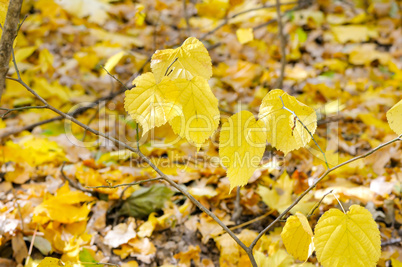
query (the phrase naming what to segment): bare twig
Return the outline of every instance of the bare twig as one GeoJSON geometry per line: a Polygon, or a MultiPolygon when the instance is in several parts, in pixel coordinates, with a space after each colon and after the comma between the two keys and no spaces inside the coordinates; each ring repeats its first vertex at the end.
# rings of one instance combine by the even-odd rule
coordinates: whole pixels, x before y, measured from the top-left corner
{"type": "Polygon", "coordinates": [[[120,184],[112,186],[113,185],[99,186],[87,186],[87,188],[93,189],[106,188],[111,189],[121,187],[128,186],[128,187],[148,182],[155,181],[163,179],[163,177],[156,177],[158,178],[154,178],[143,180],[130,183],[120,184]]]}
{"type": "Polygon", "coordinates": [[[317,208],[318,208],[324,199],[327,195],[332,193],[334,191],[332,190],[328,191],[330,192],[325,193],[318,203],[317,204],[311,211],[307,216],[308,218],[312,216],[317,208]]]}
{"type": "Polygon", "coordinates": [[[6,111],[5,113],[0,116],[2,118],[6,117],[8,114],[14,111],[18,111],[30,109],[43,109],[48,107],[45,105],[43,106],[27,106],[15,108],[10,109],[6,108],[1,108],[0,106],[0,110],[2,110],[6,111]]]}
{"type": "MultiPolygon", "coordinates": [[[[99,113],[100,109],[100,107],[97,107],[94,114],[91,116],[87,123],[87,125],[90,125],[95,118],[96,118],[99,113]]],[[[84,143],[87,133],[87,132],[88,131],[84,130],[83,137],[82,136],[82,140],[84,143]]]]}
{"type": "MultiPolygon", "coordinates": [[[[70,121],[84,129],[96,135],[107,139],[113,142],[121,147],[123,147],[139,155],[140,158],[145,162],[161,176],[164,181],[165,181],[184,195],[196,206],[202,211],[208,215],[222,227],[235,241],[247,254],[249,257],[253,267],[258,267],[251,250],[211,211],[204,206],[197,200],[185,189],[174,181],[160,170],[159,168],[155,166],[153,162],[140,151],[136,148],[134,148],[123,142],[111,136],[93,129],[79,121],[75,118],[70,115],[63,112],[51,105],[35,91],[29,86],[20,78],[16,79],[13,79],[24,87],[39,100],[51,110],[63,117],[65,119],[70,121]]],[[[19,70],[15,60],[14,52],[12,52],[13,58],[13,62],[17,73],[19,73],[19,70]]]]}
{"type": "Polygon", "coordinates": [[[391,239],[387,241],[382,242],[381,245],[382,247],[387,246],[397,245],[401,245],[402,241],[402,239],[401,238],[397,238],[395,239],[391,239]]]}
{"type": "Polygon", "coordinates": [[[240,188],[238,185],[236,192],[236,198],[234,204],[234,211],[232,217],[232,221],[238,223],[238,221],[241,215],[243,209],[242,208],[240,204],[240,200],[241,196],[240,192],[240,188]]]}
{"type": "Polygon", "coordinates": [[[189,19],[189,16],[187,8],[187,0],[182,0],[183,6],[183,14],[185,19],[186,25],[186,34],[187,36],[191,36],[191,31],[189,19]]]}
{"type": "Polygon", "coordinates": [[[234,231],[234,230],[245,227],[246,226],[256,222],[265,218],[271,214],[276,210],[273,209],[269,211],[264,214],[249,221],[242,223],[242,224],[231,227],[230,230],[234,231]]]}
{"type": "MultiPolygon", "coordinates": [[[[138,71],[137,73],[131,76],[127,83],[116,92],[111,92],[109,95],[101,97],[97,99],[93,102],[87,105],[83,106],[68,114],[73,117],[76,117],[82,114],[88,110],[96,106],[101,103],[106,101],[106,102],[111,100],[125,92],[128,89],[135,87],[132,83],[135,77],[142,73],[145,67],[150,61],[151,57],[148,58],[148,59],[138,71]]],[[[64,119],[64,116],[56,116],[56,117],[37,122],[35,123],[18,128],[13,128],[5,132],[0,135],[0,140],[11,135],[19,133],[23,131],[29,131],[39,126],[64,119]]],[[[18,82],[18,79],[10,77],[5,78],[18,82]]]]}
{"type": "Polygon", "coordinates": [[[283,84],[284,74],[286,63],[286,43],[284,34],[283,29],[282,19],[280,7],[280,1],[276,0],[276,9],[278,20],[278,33],[280,38],[281,58],[281,62],[280,75],[276,83],[275,89],[276,88],[282,88],[283,84]]]}
{"type": "Polygon", "coordinates": [[[121,86],[127,90],[129,90],[129,88],[120,80],[113,75],[102,65],[100,65],[107,74],[119,83],[121,84],[121,86]]]}
{"type": "Polygon", "coordinates": [[[259,234],[254,240],[249,247],[252,250],[260,238],[268,231],[279,221],[295,206],[300,202],[303,197],[307,195],[310,191],[316,187],[318,183],[320,183],[328,174],[337,169],[343,166],[360,159],[365,158],[370,155],[377,151],[389,145],[398,141],[401,141],[402,135],[401,135],[396,138],[392,140],[382,144],[371,150],[361,155],[348,160],[338,165],[326,170],[327,171],[323,174],[307,189],[284,211],[270,224],[261,232],[259,234]]]}
{"type": "Polygon", "coordinates": [[[14,40],[17,35],[21,8],[23,0],[14,0],[9,2],[9,4],[5,22],[2,33],[0,41],[0,101],[5,85],[5,80],[9,67],[9,62],[12,52],[13,44],[14,40]]]}
{"type": "Polygon", "coordinates": [[[33,247],[37,232],[38,228],[38,224],[37,224],[31,240],[30,242],[29,251],[28,249],[28,254],[25,264],[26,266],[30,266],[28,264],[32,253],[33,247]]]}
{"type": "Polygon", "coordinates": [[[76,182],[71,179],[65,174],[63,168],[64,170],[65,164],[67,162],[63,162],[60,170],[61,174],[64,179],[64,180],[68,181],[71,186],[83,192],[88,193],[92,195],[94,194],[94,192],[90,190],[89,190],[84,187],[78,182],[76,182]]]}

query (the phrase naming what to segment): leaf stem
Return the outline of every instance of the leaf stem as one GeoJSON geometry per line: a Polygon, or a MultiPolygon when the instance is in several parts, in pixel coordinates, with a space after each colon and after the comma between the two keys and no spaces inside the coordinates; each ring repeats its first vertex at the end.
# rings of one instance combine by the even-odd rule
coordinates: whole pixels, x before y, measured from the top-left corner
{"type": "Polygon", "coordinates": [[[313,135],[306,126],[301,120],[295,113],[295,112],[291,110],[286,107],[283,100],[281,96],[279,96],[280,99],[282,103],[282,109],[286,110],[292,114],[301,124],[304,128],[309,134],[312,139],[322,154],[327,168],[328,169],[330,168],[325,154],[324,152],[318,144],[313,135]]]}

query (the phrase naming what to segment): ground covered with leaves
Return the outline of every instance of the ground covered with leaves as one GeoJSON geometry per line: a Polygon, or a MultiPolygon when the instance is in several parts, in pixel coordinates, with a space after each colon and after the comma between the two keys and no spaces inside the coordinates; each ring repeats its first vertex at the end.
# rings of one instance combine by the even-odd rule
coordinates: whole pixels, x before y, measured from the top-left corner
{"type": "MultiPolygon", "coordinates": [[[[155,179],[160,176],[135,154],[60,118],[50,110],[35,107],[42,104],[22,86],[9,79],[1,103],[3,117],[0,121],[0,172],[0,266],[36,266],[47,255],[74,264],[107,263],[126,266],[251,266],[247,255],[219,225],[173,188],[155,179]],[[115,186],[149,180],[132,186],[115,186]]],[[[212,0],[183,1],[49,0],[26,0],[21,13],[27,16],[15,41],[15,59],[23,80],[52,105],[91,127],[136,147],[139,128],[124,109],[124,87],[115,78],[129,85],[135,77],[150,70],[149,59],[156,50],[178,47],[191,35],[203,42],[212,59],[213,73],[209,83],[218,100],[222,120],[241,110],[247,110],[256,116],[263,97],[280,83],[281,45],[274,1],[212,0]]],[[[396,137],[387,122],[386,112],[402,98],[402,1],[353,0],[319,1],[281,1],[286,60],[282,90],[316,110],[318,125],[314,139],[323,148],[330,168],[344,162],[396,137]]],[[[219,162],[218,144],[219,130],[197,153],[197,147],[176,136],[167,123],[139,140],[140,150],[162,171],[183,187],[234,231],[247,245],[326,170],[325,160],[312,140],[309,147],[283,154],[269,145],[261,163],[246,186],[240,188],[240,200],[236,203],[236,189],[231,191],[225,168],[219,162]]],[[[291,211],[304,213],[312,226],[329,208],[347,209],[354,204],[366,207],[379,225],[383,249],[378,266],[402,266],[401,238],[402,234],[402,171],[401,144],[396,142],[365,158],[344,166],[332,172],[291,211]]],[[[280,235],[285,221],[261,238],[256,248],[260,266],[297,266],[302,263],[287,253],[280,235]]],[[[314,253],[304,266],[319,266],[314,253]]],[[[11,66],[9,76],[17,78],[15,68],[11,66]]],[[[0,23],[4,23],[4,9],[0,9],[0,23]]]]}

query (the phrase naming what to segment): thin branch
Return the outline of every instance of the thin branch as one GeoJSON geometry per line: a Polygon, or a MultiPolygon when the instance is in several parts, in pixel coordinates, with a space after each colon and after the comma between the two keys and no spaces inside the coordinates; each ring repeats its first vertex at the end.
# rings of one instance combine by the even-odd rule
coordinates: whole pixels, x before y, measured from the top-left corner
{"type": "Polygon", "coordinates": [[[105,266],[103,265],[110,266],[120,267],[120,265],[111,263],[107,263],[93,262],[81,262],[80,260],[80,264],[87,265],[100,265],[105,266]]]}
{"type": "MultiPolygon", "coordinates": [[[[273,23],[277,22],[277,18],[273,19],[272,19],[266,22],[259,25],[253,27],[253,31],[255,31],[261,28],[263,28],[273,23]]],[[[299,7],[301,6],[297,6],[295,7],[285,11],[281,16],[281,18],[283,17],[290,12],[295,11],[301,8],[299,7]]]]}
{"type": "Polygon", "coordinates": [[[318,144],[313,135],[306,126],[295,113],[295,112],[291,110],[286,107],[283,100],[281,96],[279,96],[280,99],[282,103],[282,109],[286,110],[292,114],[301,124],[304,128],[309,134],[312,139],[317,147],[318,147],[323,156],[323,157],[328,170],[330,168],[325,154],[324,152],[318,144]]]}
{"type": "Polygon", "coordinates": [[[64,179],[64,180],[68,181],[71,186],[83,192],[88,193],[92,195],[94,194],[94,192],[90,190],[89,190],[84,187],[78,182],[76,182],[71,179],[65,174],[63,168],[64,170],[65,164],[67,162],[63,162],[60,170],[61,174],[64,179]]]}
{"type": "Polygon", "coordinates": [[[332,194],[337,201],[341,208],[344,214],[346,214],[346,212],[344,208],[343,207],[343,206],[337,196],[333,193],[332,194]]]}
{"type": "MultiPolygon", "coordinates": [[[[117,91],[113,92],[106,96],[101,97],[97,99],[93,102],[87,105],[83,106],[68,114],[73,117],[76,117],[82,114],[88,110],[103,102],[111,100],[125,92],[127,89],[131,89],[136,86],[131,84],[135,77],[136,77],[142,73],[145,67],[150,61],[152,57],[149,57],[147,61],[143,64],[136,74],[133,74],[125,85],[117,91]]],[[[36,127],[50,123],[56,121],[64,120],[64,116],[56,116],[58,117],[51,118],[18,128],[13,128],[7,131],[0,134],[0,140],[11,135],[19,133],[23,131],[30,131],[36,127]]],[[[19,80],[11,77],[6,77],[6,78],[14,81],[19,82],[19,80]]]]}
{"type": "MultiPolygon", "coordinates": [[[[214,33],[221,28],[229,23],[230,20],[236,18],[236,17],[250,12],[259,10],[263,9],[267,9],[276,7],[276,5],[265,5],[265,4],[259,7],[253,8],[236,13],[229,17],[225,18],[223,22],[211,30],[200,37],[201,40],[203,40],[210,35],[214,33]]],[[[297,0],[296,2],[292,2],[280,4],[282,6],[289,5],[293,5],[299,3],[297,0]]]]}
{"type": "Polygon", "coordinates": [[[235,226],[231,227],[230,230],[232,230],[232,231],[237,229],[242,228],[246,226],[256,222],[263,219],[272,214],[275,210],[273,209],[269,211],[262,215],[251,220],[235,226]]]}
{"type": "MultiPolygon", "coordinates": [[[[95,111],[95,112],[88,121],[87,124],[88,125],[90,125],[95,118],[96,118],[99,113],[100,109],[100,107],[98,107],[95,111]]],[[[84,130],[83,136],[82,138],[82,142],[84,142],[87,134],[87,130],[84,130]]]]}
{"type": "Polygon", "coordinates": [[[2,33],[0,41],[0,101],[5,85],[5,81],[6,77],[9,67],[9,61],[12,54],[12,50],[14,41],[17,35],[20,15],[21,8],[23,0],[14,0],[9,2],[9,4],[5,22],[2,33]]]}
{"type": "Polygon", "coordinates": [[[18,111],[30,109],[43,109],[48,107],[45,105],[43,106],[27,106],[15,108],[10,109],[6,108],[1,108],[0,106],[0,110],[2,110],[6,111],[5,113],[0,116],[2,118],[6,117],[9,114],[14,111],[18,111]]]}
{"type": "MultiPolygon", "coordinates": [[[[252,263],[253,267],[258,267],[252,254],[252,251],[230,230],[213,212],[209,210],[204,206],[182,187],[175,182],[165,174],[157,167],[153,164],[154,163],[140,151],[117,139],[111,136],[93,129],[79,121],[70,115],[63,112],[59,110],[51,105],[30,87],[22,80],[18,78],[18,82],[28,90],[32,94],[38,98],[42,103],[48,106],[48,108],[68,120],[74,123],[84,129],[94,134],[110,140],[115,143],[119,145],[119,147],[123,147],[139,155],[141,159],[145,162],[161,176],[163,180],[164,180],[188,198],[195,205],[201,210],[206,213],[222,227],[236,242],[241,248],[245,250],[249,257],[252,263]]],[[[13,62],[15,66],[16,71],[19,71],[14,60],[13,62]]]]}
{"type": "Polygon", "coordinates": [[[26,266],[30,266],[28,264],[31,257],[32,252],[34,243],[36,236],[38,228],[38,224],[37,224],[31,240],[30,242],[29,251],[28,249],[28,254],[25,264],[26,266]]]}
{"type": "Polygon", "coordinates": [[[281,57],[281,62],[280,75],[277,81],[275,88],[282,88],[283,86],[283,82],[285,69],[286,63],[286,43],[284,34],[283,29],[282,19],[280,7],[280,1],[276,0],[276,9],[278,20],[278,30],[280,39],[281,57]]]}
{"type": "Polygon", "coordinates": [[[400,238],[396,238],[398,239],[391,239],[387,241],[382,242],[381,245],[382,247],[387,246],[397,245],[401,245],[402,241],[402,239],[400,238]]]}
{"type": "Polygon", "coordinates": [[[365,158],[370,155],[379,150],[389,145],[398,141],[402,141],[402,135],[401,135],[396,138],[392,140],[382,144],[371,150],[361,155],[348,160],[340,164],[329,169],[323,174],[307,189],[284,211],[269,225],[261,232],[259,234],[250,245],[248,248],[252,250],[260,238],[268,231],[279,221],[295,206],[313,189],[330,173],[335,170],[343,166],[360,159],[365,158]]]}
{"type": "Polygon", "coordinates": [[[163,177],[156,177],[158,178],[154,178],[138,181],[131,183],[120,184],[112,186],[113,185],[99,186],[87,186],[87,188],[94,189],[105,188],[112,189],[120,187],[128,186],[128,187],[148,182],[155,181],[163,179],[163,177]]]}
{"type": "Polygon", "coordinates": [[[232,217],[232,221],[239,223],[238,221],[241,215],[243,208],[241,206],[240,202],[241,196],[240,192],[240,188],[238,185],[236,192],[236,198],[234,204],[234,211],[232,217]]]}
{"type": "Polygon", "coordinates": [[[113,75],[102,65],[100,65],[107,74],[115,80],[122,85],[122,87],[126,89],[127,90],[129,90],[129,88],[120,80],[113,75]]]}
{"type": "Polygon", "coordinates": [[[318,208],[326,196],[332,193],[334,191],[332,190],[328,191],[330,192],[325,193],[318,203],[317,204],[311,211],[307,216],[308,218],[312,216],[317,208],[318,208]]]}
{"type": "Polygon", "coordinates": [[[186,26],[186,32],[187,36],[191,36],[191,30],[190,26],[189,17],[187,6],[187,0],[182,0],[183,6],[183,12],[185,20],[186,26]]]}

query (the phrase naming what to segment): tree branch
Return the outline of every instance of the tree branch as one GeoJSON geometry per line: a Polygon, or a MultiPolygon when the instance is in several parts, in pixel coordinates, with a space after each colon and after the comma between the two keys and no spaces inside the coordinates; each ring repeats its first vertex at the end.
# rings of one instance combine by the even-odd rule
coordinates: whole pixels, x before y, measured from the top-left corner
{"type": "Polygon", "coordinates": [[[9,67],[10,56],[11,56],[14,40],[17,34],[21,8],[23,0],[13,0],[9,2],[8,9],[4,26],[0,41],[0,102],[3,91],[5,87],[5,81],[6,77],[9,67]]]}
{"type": "Polygon", "coordinates": [[[311,190],[315,188],[317,184],[323,180],[328,174],[337,169],[343,166],[360,159],[365,158],[378,150],[391,144],[398,141],[402,141],[402,135],[401,135],[396,138],[392,140],[382,144],[362,155],[355,157],[329,169],[316,180],[313,185],[312,185],[301,194],[288,208],[284,211],[269,225],[261,232],[259,234],[250,245],[248,248],[252,250],[260,238],[268,231],[279,221],[295,206],[299,203],[304,196],[308,194],[311,190]]]}
{"type": "Polygon", "coordinates": [[[63,112],[51,105],[20,78],[19,71],[17,64],[16,64],[14,52],[12,50],[13,61],[15,68],[19,78],[17,79],[13,79],[24,87],[39,100],[49,109],[58,114],[65,119],[70,121],[84,129],[96,135],[107,139],[119,145],[119,147],[123,147],[135,153],[145,162],[161,176],[161,178],[184,195],[197,207],[208,215],[221,226],[224,231],[228,233],[243,250],[247,253],[249,257],[253,267],[258,267],[252,253],[252,250],[247,247],[215,214],[204,206],[197,200],[185,189],[175,182],[169,177],[161,171],[158,167],[154,165],[152,161],[147,157],[139,150],[111,136],[93,129],[79,121],[75,118],[69,114],[63,112]]]}
{"type": "Polygon", "coordinates": [[[281,58],[281,62],[280,75],[276,83],[275,88],[282,88],[283,86],[284,73],[286,64],[286,48],[285,50],[286,43],[284,35],[283,30],[282,18],[280,8],[280,1],[276,0],[276,9],[278,20],[277,18],[278,24],[278,33],[280,38],[281,58]]]}

